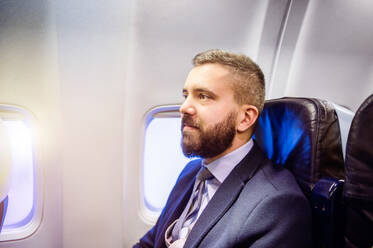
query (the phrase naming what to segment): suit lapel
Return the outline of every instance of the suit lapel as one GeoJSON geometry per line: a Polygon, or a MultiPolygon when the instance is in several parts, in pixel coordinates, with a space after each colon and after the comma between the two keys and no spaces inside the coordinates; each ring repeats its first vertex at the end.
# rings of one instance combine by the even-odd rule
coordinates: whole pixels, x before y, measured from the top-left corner
{"type": "Polygon", "coordinates": [[[185,191],[181,194],[178,197],[174,202],[177,204],[173,204],[173,206],[169,208],[165,207],[164,209],[167,210],[167,214],[168,216],[167,221],[165,226],[165,230],[171,224],[178,218],[179,218],[185,207],[186,206],[191,194],[192,194],[192,190],[194,185],[195,180],[191,180],[188,184],[184,186],[185,191]]]}
{"type": "Polygon", "coordinates": [[[263,153],[259,149],[255,142],[252,149],[244,158],[232,171],[220,186],[219,188],[210,201],[192,229],[188,237],[184,246],[186,248],[193,247],[197,247],[203,238],[213,226],[217,223],[233,204],[237,198],[245,184],[255,173],[260,166],[264,157],[263,153]]]}
{"type": "Polygon", "coordinates": [[[176,182],[175,187],[170,198],[167,203],[167,204],[164,208],[160,218],[163,221],[160,221],[160,227],[161,228],[157,229],[162,231],[157,235],[158,237],[156,240],[161,243],[154,247],[165,247],[164,240],[164,235],[167,228],[178,218],[179,218],[187,203],[190,197],[195,181],[195,176],[200,168],[201,164],[201,160],[195,160],[195,161],[190,162],[194,164],[191,169],[185,176],[181,178],[182,182],[176,182]]]}

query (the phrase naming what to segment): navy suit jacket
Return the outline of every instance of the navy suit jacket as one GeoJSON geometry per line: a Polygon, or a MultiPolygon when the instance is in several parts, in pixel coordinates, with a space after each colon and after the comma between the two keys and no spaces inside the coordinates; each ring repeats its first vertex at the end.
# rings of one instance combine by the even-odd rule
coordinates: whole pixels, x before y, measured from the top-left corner
{"type": "MultiPolygon", "coordinates": [[[[272,164],[255,142],[251,150],[222,183],[204,210],[191,231],[187,239],[184,247],[188,248],[195,247],[217,247],[221,248],[238,247],[265,248],[269,247],[284,248],[304,248],[311,247],[311,212],[309,203],[299,188],[292,174],[285,169],[272,164]]],[[[191,194],[196,175],[201,165],[201,160],[194,160],[187,164],[181,173],[155,226],[147,233],[140,240],[134,247],[139,248],[165,248],[164,235],[165,231],[170,224],[180,216],[191,194]]]]}

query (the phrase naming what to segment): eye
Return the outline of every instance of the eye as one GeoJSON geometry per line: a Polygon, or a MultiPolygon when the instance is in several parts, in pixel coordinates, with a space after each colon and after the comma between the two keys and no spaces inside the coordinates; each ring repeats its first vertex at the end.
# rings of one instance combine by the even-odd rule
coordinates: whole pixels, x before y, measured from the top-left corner
{"type": "Polygon", "coordinates": [[[201,93],[199,95],[199,99],[204,100],[206,100],[210,98],[207,94],[201,93]]]}

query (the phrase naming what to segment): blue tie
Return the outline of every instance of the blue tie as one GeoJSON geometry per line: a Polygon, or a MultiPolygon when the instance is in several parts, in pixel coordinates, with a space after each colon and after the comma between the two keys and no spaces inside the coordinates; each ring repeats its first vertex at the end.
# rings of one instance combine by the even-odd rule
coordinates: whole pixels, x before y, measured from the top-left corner
{"type": "Polygon", "coordinates": [[[198,173],[197,176],[196,181],[194,185],[193,191],[189,200],[186,206],[179,219],[178,219],[172,232],[172,240],[174,241],[180,239],[179,234],[186,220],[195,215],[198,214],[202,201],[202,197],[205,185],[205,181],[209,179],[213,178],[213,176],[209,170],[205,167],[202,167],[198,173]]]}

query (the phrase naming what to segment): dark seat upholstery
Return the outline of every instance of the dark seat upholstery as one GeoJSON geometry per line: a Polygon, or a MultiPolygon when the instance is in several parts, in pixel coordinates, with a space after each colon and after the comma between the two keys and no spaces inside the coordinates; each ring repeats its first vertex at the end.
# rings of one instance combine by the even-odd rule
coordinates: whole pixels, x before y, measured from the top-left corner
{"type": "Polygon", "coordinates": [[[345,164],[346,170],[346,177],[344,193],[346,208],[346,222],[345,237],[346,247],[357,247],[361,248],[368,247],[373,247],[373,95],[371,95],[362,104],[357,111],[351,125],[346,148],[346,160],[345,164]]]}
{"type": "Polygon", "coordinates": [[[336,217],[342,209],[339,208],[341,199],[344,175],[344,166],[338,118],[333,106],[326,101],[312,98],[280,98],[266,101],[263,112],[260,117],[255,133],[255,139],[273,162],[280,164],[292,171],[299,185],[309,200],[313,210],[313,225],[314,247],[341,247],[342,230],[338,229],[340,218],[336,217]]]}

